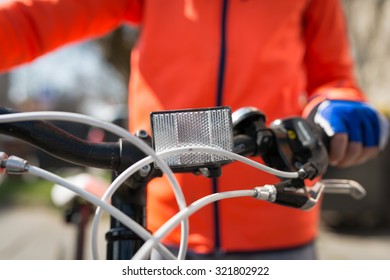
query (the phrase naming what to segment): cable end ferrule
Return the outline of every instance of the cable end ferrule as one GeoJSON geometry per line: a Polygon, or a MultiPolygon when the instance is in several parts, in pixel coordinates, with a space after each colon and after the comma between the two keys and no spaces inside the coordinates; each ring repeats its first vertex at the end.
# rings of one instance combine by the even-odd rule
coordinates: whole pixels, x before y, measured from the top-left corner
{"type": "Polygon", "coordinates": [[[2,170],[3,169],[5,169],[8,174],[22,174],[27,172],[28,170],[28,162],[25,160],[16,156],[11,156],[3,160],[3,158],[1,158],[0,162],[2,170]]]}
{"type": "Polygon", "coordinates": [[[265,185],[263,186],[254,188],[256,192],[255,196],[253,196],[257,199],[266,201],[271,202],[275,202],[276,200],[277,190],[275,186],[273,185],[265,185]]]}

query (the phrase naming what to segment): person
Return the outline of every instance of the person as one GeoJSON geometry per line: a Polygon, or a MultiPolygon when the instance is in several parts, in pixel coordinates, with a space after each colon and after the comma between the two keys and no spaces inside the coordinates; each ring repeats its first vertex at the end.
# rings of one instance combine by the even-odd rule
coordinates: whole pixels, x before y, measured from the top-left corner
{"type": "MultiPolygon", "coordinates": [[[[331,139],[329,157],[332,165],[344,167],[360,164],[376,156],[387,140],[386,123],[377,111],[369,105],[355,78],[342,7],[338,0],[281,0],[277,1],[233,0],[172,0],[168,2],[156,0],[13,0],[0,5],[0,70],[7,71],[67,44],[100,36],[123,24],[134,24],[140,26],[140,36],[131,54],[131,73],[129,85],[129,112],[130,130],[149,129],[149,113],[153,111],[228,105],[234,110],[247,106],[254,106],[264,112],[269,122],[278,118],[300,115],[306,117],[312,113],[317,123],[323,126],[331,139]]],[[[315,259],[315,239],[317,234],[320,207],[305,212],[260,201],[243,198],[222,201],[199,211],[190,218],[189,256],[193,258],[232,258],[315,259]]],[[[234,163],[224,168],[220,178],[210,180],[202,176],[177,175],[188,204],[213,192],[232,190],[277,182],[275,177],[254,171],[249,167],[234,163]]],[[[165,178],[153,180],[148,190],[148,227],[153,232],[178,210],[174,196],[165,178]]],[[[173,248],[178,246],[180,234],[178,229],[164,239],[164,243],[173,248]]]]}

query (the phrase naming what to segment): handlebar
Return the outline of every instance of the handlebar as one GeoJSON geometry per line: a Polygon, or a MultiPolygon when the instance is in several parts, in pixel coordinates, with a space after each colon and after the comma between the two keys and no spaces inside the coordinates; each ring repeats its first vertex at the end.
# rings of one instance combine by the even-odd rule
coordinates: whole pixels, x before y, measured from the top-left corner
{"type": "MultiPolygon", "coordinates": [[[[231,121],[222,121],[231,124],[231,135],[232,149],[232,158],[238,159],[239,155],[248,156],[262,156],[267,166],[289,172],[280,172],[274,174],[293,174],[289,179],[280,175],[282,180],[277,184],[260,187],[256,187],[254,191],[256,198],[291,207],[307,210],[315,206],[326,186],[324,182],[317,183],[314,187],[305,188],[304,179],[312,179],[323,174],[328,164],[327,151],[316,128],[304,119],[298,118],[292,118],[274,121],[268,128],[265,124],[265,116],[255,108],[250,107],[241,109],[231,114],[231,121]]],[[[96,143],[83,140],[59,128],[47,121],[16,121],[5,123],[0,123],[0,133],[21,139],[47,152],[64,160],[81,165],[111,170],[120,178],[119,174],[137,162],[141,164],[146,159],[146,154],[133,144],[120,138],[118,142],[96,143]]],[[[145,186],[153,178],[161,175],[159,167],[150,163],[152,160],[146,163],[145,167],[135,173],[126,181],[118,180],[127,184],[131,188],[121,188],[116,190],[112,197],[112,204],[141,225],[145,225],[145,186]]],[[[124,220],[111,219],[111,229],[106,236],[108,243],[107,251],[109,259],[117,258],[128,259],[142,244],[139,239],[140,235],[128,230],[128,226],[124,227],[124,220]],[[119,246],[117,242],[125,242],[119,246]]],[[[223,157],[221,161],[200,164],[170,167],[175,172],[196,172],[208,177],[219,176],[221,167],[231,161],[223,157]]],[[[0,173],[4,168],[9,172],[23,172],[28,164],[23,160],[13,156],[9,157],[4,153],[0,152],[0,173]]],[[[335,189],[341,186],[337,191],[347,192],[359,196],[364,195],[361,186],[357,184],[330,182],[331,188],[335,189]]],[[[135,135],[150,146],[155,144],[155,134],[151,138],[142,130],[135,135]]],[[[191,154],[197,157],[202,151],[190,147],[183,149],[184,153],[191,154]]],[[[17,113],[10,109],[0,108],[0,115],[17,113]]],[[[185,133],[181,136],[186,142],[189,136],[185,133]]],[[[216,147],[205,145],[205,150],[216,147]]],[[[186,126],[193,125],[187,120],[186,126]]],[[[229,137],[229,132],[222,132],[229,137]]],[[[212,139],[222,136],[218,134],[212,139]]],[[[206,138],[210,136],[208,130],[206,138]]],[[[180,110],[179,114],[186,113],[180,110]]],[[[199,129],[203,123],[194,130],[199,129]]]]}
{"type": "MultiPolygon", "coordinates": [[[[291,207],[304,209],[309,208],[306,203],[313,202],[313,198],[321,195],[323,188],[312,188],[309,193],[305,188],[303,179],[312,179],[325,173],[328,163],[327,151],[322,141],[319,129],[304,119],[298,118],[279,119],[266,126],[266,118],[263,113],[252,107],[244,107],[232,113],[233,153],[245,156],[261,156],[268,166],[284,171],[298,172],[298,179],[291,179],[287,180],[282,178],[282,182],[275,185],[277,193],[276,199],[272,202],[291,207]]],[[[79,165],[111,170],[118,174],[136,162],[147,156],[132,144],[121,139],[117,142],[101,143],[90,142],[79,138],[61,129],[47,121],[21,121],[17,122],[4,123],[0,124],[0,133],[19,138],[59,158],[79,165]]],[[[131,188],[136,189],[143,186],[154,177],[161,176],[161,172],[157,168],[150,165],[148,169],[141,170],[126,182],[131,188]]],[[[202,174],[208,177],[215,177],[220,175],[221,165],[226,164],[225,160],[222,164],[210,165],[200,168],[196,167],[175,167],[174,172],[193,172],[202,174]]],[[[151,146],[153,141],[145,132],[140,132],[136,135],[151,146]]],[[[9,171],[17,170],[17,159],[8,159],[9,171]]],[[[0,108],[0,115],[16,113],[16,111],[6,108],[0,108]]],[[[0,162],[4,168],[5,157],[0,162]]]]}
{"type": "MultiPolygon", "coordinates": [[[[78,165],[116,171],[123,170],[133,163],[146,156],[131,144],[120,139],[116,142],[107,142],[97,143],[84,140],[75,136],[47,121],[24,121],[22,122],[17,122],[1,123],[0,128],[0,133],[20,139],[46,152],[51,155],[61,159],[78,165]],[[131,151],[129,153],[123,150],[131,151]]],[[[17,113],[17,111],[8,108],[0,107],[0,115],[17,113]]]]}

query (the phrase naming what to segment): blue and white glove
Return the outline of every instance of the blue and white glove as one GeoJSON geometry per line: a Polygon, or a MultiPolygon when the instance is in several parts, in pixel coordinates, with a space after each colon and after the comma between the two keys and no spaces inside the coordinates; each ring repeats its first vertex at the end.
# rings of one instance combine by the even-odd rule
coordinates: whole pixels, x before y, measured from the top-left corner
{"type": "Polygon", "coordinates": [[[328,137],[331,137],[330,150],[330,161],[332,165],[349,166],[359,164],[376,156],[379,150],[383,149],[387,143],[389,132],[389,124],[386,118],[382,115],[374,108],[367,103],[354,101],[332,100],[326,100],[319,105],[314,116],[314,122],[321,126],[324,130],[328,137]]]}

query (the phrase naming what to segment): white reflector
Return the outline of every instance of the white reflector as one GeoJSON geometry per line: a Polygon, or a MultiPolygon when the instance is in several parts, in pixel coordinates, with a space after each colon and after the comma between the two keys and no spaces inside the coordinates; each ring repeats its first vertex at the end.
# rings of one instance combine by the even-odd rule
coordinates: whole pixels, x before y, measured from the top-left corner
{"type": "MultiPolygon", "coordinates": [[[[189,110],[169,111],[155,112],[151,113],[152,137],[153,145],[156,152],[160,152],[177,148],[181,148],[198,146],[219,148],[229,151],[233,151],[233,137],[231,111],[230,107],[214,107],[216,108],[194,109],[189,110]]],[[[204,167],[218,165],[222,163],[230,161],[229,157],[220,156],[209,153],[197,152],[189,152],[168,157],[165,160],[170,167],[181,167],[185,168],[194,167],[204,167]]]]}

